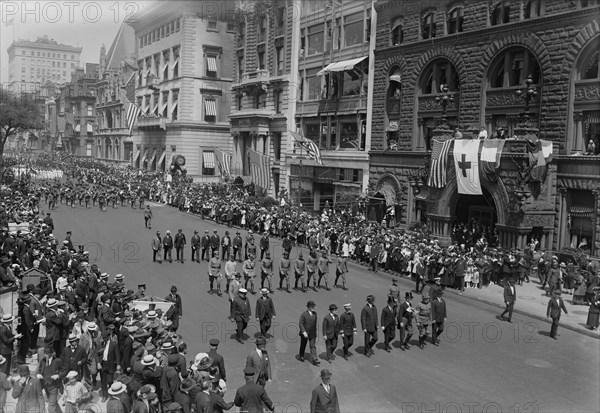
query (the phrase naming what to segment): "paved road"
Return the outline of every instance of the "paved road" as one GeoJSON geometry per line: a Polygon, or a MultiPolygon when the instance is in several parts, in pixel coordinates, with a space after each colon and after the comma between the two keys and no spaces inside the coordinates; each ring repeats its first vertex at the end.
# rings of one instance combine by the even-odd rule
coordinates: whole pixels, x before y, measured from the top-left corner
{"type": "MultiPolygon", "coordinates": [[[[446,293],[449,319],[439,347],[429,346],[423,351],[414,346],[406,353],[396,347],[391,354],[377,348],[375,357],[367,358],[357,353],[362,347],[363,339],[359,334],[349,362],[339,356],[331,365],[323,360],[320,368],[329,368],[333,374],[332,382],[338,387],[342,412],[377,412],[500,411],[549,412],[600,411],[598,394],[600,355],[600,341],[559,327],[558,341],[548,338],[549,325],[525,316],[513,316],[514,325],[496,320],[497,308],[446,293]]],[[[62,241],[67,230],[72,230],[75,245],[84,244],[101,269],[112,274],[123,273],[127,284],[134,289],[138,283],[147,283],[149,294],[164,297],[172,284],[178,285],[183,301],[183,317],[180,330],[190,348],[189,359],[197,352],[207,350],[209,338],[217,337],[223,342],[219,349],[225,358],[228,376],[228,400],[232,399],[236,388],[242,384],[245,356],[255,348],[251,340],[242,345],[233,340],[234,324],[227,319],[228,305],[227,298],[207,294],[208,284],[206,264],[186,263],[153,263],[150,242],[155,229],[161,231],[183,229],[189,241],[193,231],[217,228],[222,236],[226,228],[167,207],[154,207],[154,226],[151,231],[144,228],[142,212],[138,209],[122,208],[101,212],[97,209],[69,208],[61,205],[53,213],[57,238],[62,241]]],[[[375,294],[380,312],[391,281],[384,275],[377,275],[352,265],[348,291],[339,290],[291,294],[275,291],[274,298],[277,314],[274,337],[268,344],[275,378],[266,390],[277,405],[277,412],[309,412],[310,391],[319,383],[319,368],[295,359],[299,344],[297,322],[308,298],[316,302],[320,320],[330,303],[342,304],[351,302],[358,321],[367,294],[375,294]]],[[[270,240],[277,264],[280,254],[279,241],[270,240]]],[[[400,280],[401,294],[413,285],[407,281],[400,280]]],[[[317,349],[322,356],[326,348],[320,337],[317,349]]],[[[251,335],[258,330],[254,321],[247,330],[251,335]]],[[[249,296],[253,307],[257,296],[249,296]]]]}

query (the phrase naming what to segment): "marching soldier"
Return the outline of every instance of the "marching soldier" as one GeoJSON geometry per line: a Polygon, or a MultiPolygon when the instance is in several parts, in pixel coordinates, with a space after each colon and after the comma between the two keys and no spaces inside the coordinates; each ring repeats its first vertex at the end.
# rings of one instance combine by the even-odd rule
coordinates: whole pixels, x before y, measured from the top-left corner
{"type": "Polygon", "coordinates": [[[272,286],[273,264],[273,260],[271,259],[269,251],[267,251],[264,258],[261,259],[261,289],[265,287],[265,280],[267,281],[268,291],[272,293],[272,286]]]}
{"type": "Polygon", "coordinates": [[[307,292],[305,275],[306,267],[306,262],[304,261],[302,252],[300,251],[294,265],[295,283],[295,289],[298,289],[298,283],[300,282],[302,292],[307,292]]]}
{"type": "Polygon", "coordinates": [[[286,292],[291,293],[290,287],[289,276],[291,265],[289,258],[289,253],[284,252],[282,257],[280,261],[279,270],[279,275],[280,279],[279,284],[279,290],[282,290],[284,279],[286,284],[286,292]]]}
{"type": "Polygon", "coordinates": [[[242,268],[243,266],[244,278],[244,287],[246,290],[250,282],[250,290],[252,294],[255,294],[254,288],[255,268],[254,255],[249,255],[247,259],[243,263],[242,268]]]}
{"type": "Polygon", "coordinates": [[[334,287],[337,287],[338,279],[341,278],[342,282],[342,289],[347,290],[346,277],[347,272],[348,274],[347,260],[345,256],[339,256],[337,261],[336,268],[336,276],[334,284],[334,287]]]}
{"type": "Polygon", "coordinates": [[[421,303],[417,305],[416,311],[416,315],[417,327],[419,331],[419,348],[423,350],[429,332],[431,320],[431,308],[429,303],[430,299],[428,294],[423,294],[421,303]]]}
{"type": "Polygon", "coordinates": [[[209,294],[213,294],[215,292],[214,287],[214,283],[216,279],[217,282],[217,288],[216,293],[220,296],[222,295],[221,290],[221,261],[219,258],[219,253],[218,249],[213,251],[213,256],[208,264],[208,269],[209,281],[210,287],[209,294]]]}

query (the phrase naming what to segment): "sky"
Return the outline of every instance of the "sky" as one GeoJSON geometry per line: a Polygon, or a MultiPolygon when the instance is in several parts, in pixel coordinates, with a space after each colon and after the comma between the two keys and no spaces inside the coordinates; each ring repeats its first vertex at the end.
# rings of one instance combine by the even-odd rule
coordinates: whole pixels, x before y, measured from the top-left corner
{"type": "Polygon", "coordinates": [[[83,48],[80,61],[82,68],[87,63],[99,63],[100,49],[103,43],[108,50],[117,33],[120,26],[128,17],[148,4],[150,1],[118,1],[114,0],[82,1],[63,0],[27,1],[0,0],[0,83],[8,82],[8,56],[7,49],[12,43],[14,39],[25,39],[34,41],[39,37],[46,35],[60,43],[76,46],[83,48]]]}

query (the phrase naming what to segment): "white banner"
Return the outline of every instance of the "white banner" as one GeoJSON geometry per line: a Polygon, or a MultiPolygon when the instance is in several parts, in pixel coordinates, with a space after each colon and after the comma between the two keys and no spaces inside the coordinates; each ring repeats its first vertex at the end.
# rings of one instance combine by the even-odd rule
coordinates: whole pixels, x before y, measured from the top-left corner
{"type": "Polygon", "coordinates": [[[479,146],[482,140],[456,139],[454,146],[454,155],[456,176],[458,189],[458,193],[470,195],[482,195],[479,172],[479,146]]]}

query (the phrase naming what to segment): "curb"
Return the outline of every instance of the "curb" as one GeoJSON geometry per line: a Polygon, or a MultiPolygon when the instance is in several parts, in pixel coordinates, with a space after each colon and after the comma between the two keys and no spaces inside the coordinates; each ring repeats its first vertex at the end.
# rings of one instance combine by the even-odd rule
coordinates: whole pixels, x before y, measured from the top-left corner
{"type": "MultiPolygon", "coordinates": [[[[489,300],[460,294],[452,289],[444,289],[445,293],[451,293],[455,296],[465,298],[469,300],[480,302],[499,309],[503,309],[505,307],[489,300]]],[[[560,327],[582,334],[595,339],[600,339],[600,335],[590,330],[580,327],[576,327],[569,324],[561,323],[560,327]]],[[[538,314],[518,309],[513,309],[514,314],[524,315],[549,324],[548,319],[538,314]]],[[[402,280],[407,282],[411,282],[407,278],[385,272],[379,272],[374,275],[384,278],[402,280]]],[[[358,268],[366,269],[363,266],[353,261],[348,261],[348,264],[358,268]]]]}

